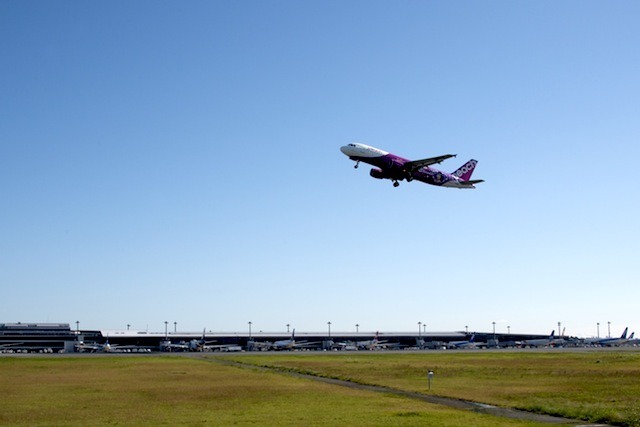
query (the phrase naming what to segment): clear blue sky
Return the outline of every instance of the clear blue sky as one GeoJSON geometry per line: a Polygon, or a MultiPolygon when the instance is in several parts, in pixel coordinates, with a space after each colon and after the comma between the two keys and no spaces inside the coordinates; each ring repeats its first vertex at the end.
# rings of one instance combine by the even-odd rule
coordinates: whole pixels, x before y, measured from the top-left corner
{"type": "Polygon", "coordinates": [[[4,1],[0,3],[0,273],[0,322],[80,322],[82,328],[163,330],[165,320],[183,330],[245,331],[250,320],[254,330],[285,331],[287,323],[301,331],[325,331],[329,320],[336,331],[406,331],[416,330],[419,320],[431,330],[491,329],[547,333],[561,321],[571,335],[594,336],[597,322],[617,336],[626,325],[640,333],[639,193],[640,125],[640,4],[636,2],[558,2],[312,1],[92,2],[4,1]],[[338,147],[356,140],[412,159],[457,152],[441,166],[450,172],[472,157],[479,160],[474,177],[487,180],[472,191],[437,188],[415,182],[394,189],[389,182],[370,179],[367,167],[356,170],[338,147]]]}

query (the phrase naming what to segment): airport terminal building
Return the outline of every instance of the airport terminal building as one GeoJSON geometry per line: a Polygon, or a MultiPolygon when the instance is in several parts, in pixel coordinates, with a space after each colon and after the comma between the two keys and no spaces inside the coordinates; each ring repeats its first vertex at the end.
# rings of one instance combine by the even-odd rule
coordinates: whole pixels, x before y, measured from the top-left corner
{"type": "MultiPolygon", "coordinates": [[[[137,347],[152,351],[193,351],[194,343],[202,343],[200,350],[205,347],[209,351],[257,351],[267,349],[278,349],[273,343],[292,341],[292,335],[286,332],[230,333],[215,332],[197,333],[182,332],[114,331],[103,331],[71,330],[69,323],[0,323],[0,353],[38,352],[43,353],[73,352],[83,348],[81,344],[93,343],[94,347],[89,346],[84,348],[96,351],[99,346],[109,345],[115,351],[126,346],[131,350],[137,347]]],[[[457,332],[426,332],[422,333],[396,332],[359,332],[355,333],[327,332],[295,332],[295,344],[309,344],[300,346],[283,346],[279,349],[331,350],[394,349],[435,349],[450,348],[452,343],[459,343],[468,340],[475,340],[479,347],[512,347],[525,340],[546,338],[541,335],[517,334],[469,333],[457,332]]]]}
{"type": "Polygon", "coordinates": [[[9,352],[17,351],[34,352],[57,352],[73,346],[77,338],[77,334],[71,331],[68,323],[19,323],[0,323],[0,351],[9,352]]]}

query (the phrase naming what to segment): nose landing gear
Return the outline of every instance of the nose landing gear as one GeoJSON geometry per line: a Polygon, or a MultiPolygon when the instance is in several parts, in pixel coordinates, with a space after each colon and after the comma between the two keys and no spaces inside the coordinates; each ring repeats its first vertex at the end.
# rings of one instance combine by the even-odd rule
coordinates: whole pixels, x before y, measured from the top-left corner
{"type": "Polygon", "coordinates": [[[400,186],[399,185],[399,182],[396,180],[393,181],[393,186],[396,187],[400,186]]]}

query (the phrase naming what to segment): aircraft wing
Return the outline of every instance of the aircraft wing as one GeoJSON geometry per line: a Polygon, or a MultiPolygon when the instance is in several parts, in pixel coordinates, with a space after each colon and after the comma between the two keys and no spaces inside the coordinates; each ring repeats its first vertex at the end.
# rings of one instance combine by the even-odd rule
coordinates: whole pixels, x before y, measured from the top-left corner
{"type": "Polygon", "coordinates": [[[440,163],[443,161],[452,157],[456,157],[456,155],[448,154],[444,155],[435,157],[412,161],[406,162],[404,166],[410,173],[422,167],[440,163]]]}
{"type": "Polygon", "coordinates": [[[220,349],[224,349],[232,347],[236,347],[239,345],[235,344],[220,344],[210,345],[206,344],[201,347],[202,349],[207,350],[220,349]]]}
{"type": "Polygon", "coordinates": [[[307,342],[309,341],[305,341],[301,342],[296,342],[294,345],[294,347],[298,348],[302,348],[316,346],[319,344],[321,344],[321,341],[307,342]]]}

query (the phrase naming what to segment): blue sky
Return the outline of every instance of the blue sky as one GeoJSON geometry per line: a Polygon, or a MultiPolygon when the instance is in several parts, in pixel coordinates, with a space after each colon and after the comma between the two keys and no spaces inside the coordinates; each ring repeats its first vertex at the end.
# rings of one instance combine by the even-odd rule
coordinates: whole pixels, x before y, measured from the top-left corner
{"type": "Polygon", "coordinates": [[[640,5],[636,2],[317,2],[120,2],[105,4],[78,2],[0,2],[0,197],[0,247],[1,321],[76,322],[83,328],[164,330],[164,321],[177,322],[179,330],[245,331],[252,320],[254,330],[285,331],[287,323],[301,331],[325,331],[329,320],[336,331],[412,331],[423,321],[429,330],[490,330],[494,321],[498,330],[545,334],[562,322],[570,335],[595,335],[597,322],[611,322],[612,335],[627,327],[640,332],[637,306],[640,297],[638,168],[640,127],[640,5]],[[474,177],[487,180],[472,191],[437,188],[416,182],[393,188],[390,182],[371,179],[365,166],[356,170],[338,147],[356,140],[412,159],[456,152],[441,168],[452,171],[472,156],[479,161],[474,177]]]}

